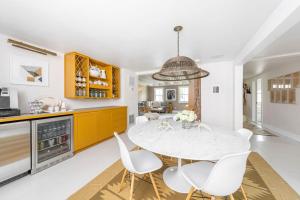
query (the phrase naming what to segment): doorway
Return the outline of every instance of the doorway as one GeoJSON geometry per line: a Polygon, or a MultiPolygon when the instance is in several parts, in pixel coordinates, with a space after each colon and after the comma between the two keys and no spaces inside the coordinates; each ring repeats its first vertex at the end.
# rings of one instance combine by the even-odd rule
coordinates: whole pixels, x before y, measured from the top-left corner
{"type": "Polygon", "coordinates": [[[262,95],[262,80],[260,77],[259,79],[252,81],[252,122],[256,124],[256,125],[260,127],[262,124],[263,117],[262,114],[262,95]]]}
{"type": "Polygon", "coordinates": [[[262,81],[261,79],[257,79],[256,82],[256,124],[259,126],[263,125],[262,124],[262,81]]]}

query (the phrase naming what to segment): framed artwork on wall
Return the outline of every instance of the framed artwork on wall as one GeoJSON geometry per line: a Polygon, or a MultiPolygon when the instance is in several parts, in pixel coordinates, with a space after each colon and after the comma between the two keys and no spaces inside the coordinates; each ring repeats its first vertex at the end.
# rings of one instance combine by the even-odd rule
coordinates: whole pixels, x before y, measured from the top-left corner
{"type": "Polygon", "coordinates": [[[268,80],[268,89],[270,93],[270,101],[271,103],[290,104],[296,104],[296,89],[300,87],[300,72],[296,72],[294,73],[288,74],[273,78],[268,80]]]}
{"type": "Polygon", "coordinates": [[[176,89],[166,89],[166,101],[176,101],[176,89]]]}
{"type": "Polygon", "coordinates": [[[44,61],[37,60],[19,56],[13,56],[12,58],[11,56],[10,69],[10,79],[11,83],[16,84],[28,85],[41,86],[48,86],[48,63],[44,61]]]}

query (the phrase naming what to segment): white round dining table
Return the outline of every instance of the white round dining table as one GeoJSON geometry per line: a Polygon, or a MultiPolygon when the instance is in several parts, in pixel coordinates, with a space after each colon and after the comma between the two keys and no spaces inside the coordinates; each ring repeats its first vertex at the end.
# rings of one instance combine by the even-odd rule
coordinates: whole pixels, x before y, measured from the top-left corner
{"type": "Polygon", "coordinates": [[[170,119],[165,119],[163,120],[155,120],[133,125],[128,131],[128,137],[133,143],[142,148],[155,153],[167,156],[178,158],[178,162],[177,166],[170,167],[165,170],[163,174],[163,179],[167,186],[175,191],[182,193],[186,193],[190,190],[191,186],[184,178],[181,171],[181,159],[216,161],[228,154],[237,153],[248,151],[250,144],[248,140],[242,137],[235,131],[226,128],[215,126],[210,126],[212,130],[210,131],[204,128],[195,127],[188,129],[183,129],[181,122],[177,122],[170,119]],[[166,121],[171,125],[169,129],[161,127],[161,124],[166,121]]]}

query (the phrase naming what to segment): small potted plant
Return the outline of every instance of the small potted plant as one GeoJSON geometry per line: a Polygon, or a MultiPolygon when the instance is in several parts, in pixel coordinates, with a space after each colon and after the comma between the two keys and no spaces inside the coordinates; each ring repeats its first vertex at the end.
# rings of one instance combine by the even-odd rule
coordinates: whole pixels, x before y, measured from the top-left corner
{"type": "Polygon", "coordinates": [[[181,121],[182,123],[182,128],[187,129],[191,128],[192,126],[193,128],[193,125],[197,118],[197,116],[194,111],[187,110],[183,110],[185,111],[180,112],[174,116],[174,120],[177,121],[181,121]]]}

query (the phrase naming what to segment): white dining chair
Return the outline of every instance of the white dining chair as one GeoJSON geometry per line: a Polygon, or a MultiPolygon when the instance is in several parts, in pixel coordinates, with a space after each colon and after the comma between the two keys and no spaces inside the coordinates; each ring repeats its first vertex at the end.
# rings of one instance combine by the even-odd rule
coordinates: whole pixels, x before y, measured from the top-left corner
{"type": "MultiPolygon", "coordinates": [[[[242,128],[237,131],[241,136],[245,138],[246,138],[249,142],[252,136],[253,136],[253,132],[251,130],[243,128],[242,128]]],[[[240,188],[244,197],[244,199],[248,200],[247,199],[247,196],[244,189],[242,185],[241,186],[240,188]]],[[[250,148],[252,146],[249,146],[249,150],[250,148]]]]}
{"type": "Polygon", "coordinates": [[[122,186],[124,182],[127,173],[128,171],[131,175],[130,197],[129,199],[131,200],[133,198],[133,194],[134,184],[135,174],[149,174],[153,187],[158,199],[160,200],[160,196],[152,174],[152,172],[157,170],[161,168],[162,166],[162,162],[156,155],[151,152],[144,150],[128,151],[127,147],[123,141],[116,132],[114,134],[117,139],[117,140],[119,147],[121,156],[121,160],[125,168],[121,181],[119,189],[120,192],[122,190],[122,186]]]}
{"type": "Polygon", "coordinates": [[[187,181],[192,185],[191,189],[186,199],[186,200],[190,200],[193,194],[197,189],[211,195],[211,200],[215,199],[215,196],[230,196],[230,200],[234,200],[233,193],[241,186],[244,175],[246,168],[246,164],[250,151],[241,153],[228,155],[222,158],[216,163],[209,162],[203,161],[189,164],[182,166],[182,171],[183,175],[187,181]]]}
{"type": "Polygon", "coordinates": [[[200,122],[198,126],[199,128],[203,128],[209,131],[210,132],[212,132],[212,128],[208,125],[202,122],[200,122]]]}
{"type": "Polygon", "coordinates": [[[240,135],[248,140],[250,140],[253,134],[253,132],[251,130],[243,128],[242,128],[237,131],[240,135]]]}
{"type": "MultiPolygon", "coordinates": [[[[212,132],[212,128],[208,125],[202,122],[200,122],[198,126],[198,128],[201,128],[199,129],[203,128],[210,132],[212,132]]],[[[190,163],[194,162],[192,161],[194,160],[190,160],[190,163]]]]}
{"type": "Polygon", "coordinates": [[[145,116],[137,116],[136,119],[136,124],[139,124],[144,123],[149,121],[147,117],[145,116]]]}
{"type": "Polygon", "coordinates": [[[152,120],[158,120],[160,117],[161,116],[157,113],[145,113],[144,115],[149,121],[152,120]]]}

